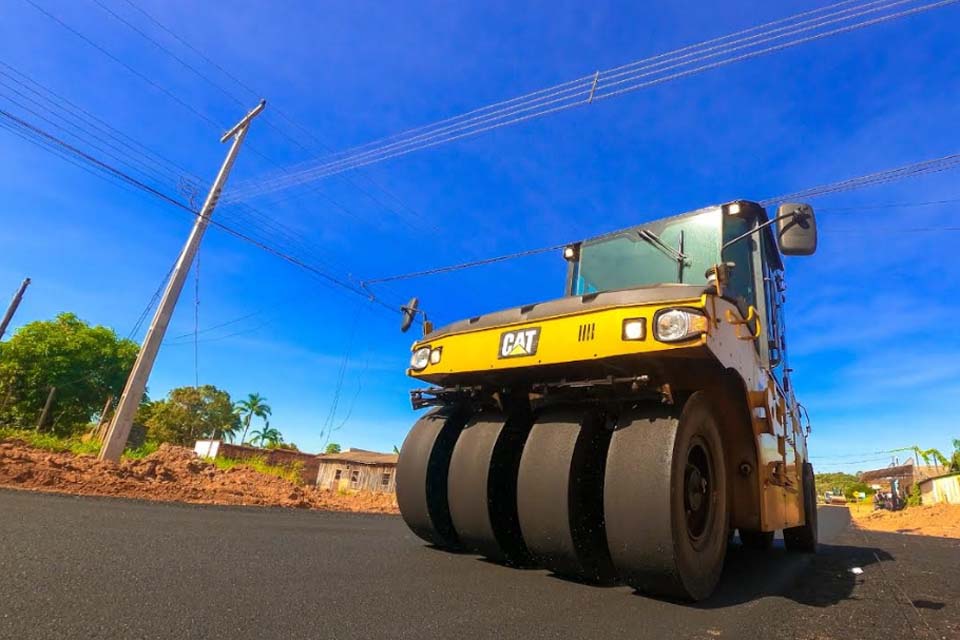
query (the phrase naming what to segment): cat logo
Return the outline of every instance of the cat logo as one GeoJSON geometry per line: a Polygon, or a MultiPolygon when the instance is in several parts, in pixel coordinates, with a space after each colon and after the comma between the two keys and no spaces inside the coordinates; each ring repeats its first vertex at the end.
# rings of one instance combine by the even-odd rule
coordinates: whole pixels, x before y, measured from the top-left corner
{"type": "Polygon", "coordinates": [[[540,334],[540,327],[535,327],[503,332],[501,335],[499,353],[499,358],[507,358],[529,356],[536,354],[538,346],[540,334]]]}

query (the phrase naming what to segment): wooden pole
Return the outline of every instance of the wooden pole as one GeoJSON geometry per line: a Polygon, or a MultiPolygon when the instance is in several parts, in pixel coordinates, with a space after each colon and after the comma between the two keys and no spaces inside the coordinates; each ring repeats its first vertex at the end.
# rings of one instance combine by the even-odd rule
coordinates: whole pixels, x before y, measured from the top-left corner
{"type": "Polygon", "coordinates": [[[37,432],[47,425],[54,398],[56,391],[56,387],[52,385],[49,389],[48,395],[37,425],[37,432]]]}
{"type": "Polygon", "coordinates": [[[95,436],[98,442],[102,443],[106,432],[106,428],[109,423],[109,414],[112,404],[114,396],[112,395],[108,395],[100,416],[95,432],[95,436]]]}

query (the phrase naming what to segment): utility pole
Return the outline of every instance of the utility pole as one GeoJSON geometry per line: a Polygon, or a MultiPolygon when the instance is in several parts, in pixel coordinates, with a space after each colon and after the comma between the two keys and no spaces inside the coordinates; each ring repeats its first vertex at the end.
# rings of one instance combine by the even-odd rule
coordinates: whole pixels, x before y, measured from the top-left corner
{"type": "Polygon", "coordinates": [[[39,431],[46,426],[49,420],[49,415],[53,402],[56,391],[56,387],[52,385],[49,389],[48,395],[37,425],[37,431],[39,431]]]}
{"type": "Polygon", "coordinates": [[[113,395],[108,395],[100,415],[98,423],[94,429],[93,435],[101,445],[104,439],[106,426],[109,419],[109,414],[113,399],[113,395]]]}
{"type": "Polygon", "coordinates": [[[151,370],[200,243],[245,136],[253,118],[264,109],[266,101],[262,101],[221,138],[221,143],[234,139],[224,161],[213,183],[184,246],[159,304],[119,401],[99,455],[99,459],[118,461],[125,447],[135,414],[141,402],[151,370]]]}
{"type": "Polygon", "coordinates": [[[22,300],[24,294],[27,288],[31,283],[31,278],[25,278],[13,298],[0,324],[0,340],[5,333],[7,328],[22,300]]]}

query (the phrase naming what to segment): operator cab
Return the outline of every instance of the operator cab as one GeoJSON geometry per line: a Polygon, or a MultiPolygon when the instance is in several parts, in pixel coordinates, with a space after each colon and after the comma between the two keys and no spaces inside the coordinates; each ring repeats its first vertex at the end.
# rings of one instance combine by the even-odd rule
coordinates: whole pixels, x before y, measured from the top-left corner
{"type": "Polygon", "coordinates": [[[809,205],[783,204],[772,220],[760,204],[742,200],[702,209],[610,233],[567,246],[563,254],[568,263],[565,295],[585,297],[603,292],[633,289],[667,289],[684,285],[702,285],[705,291],[719,294],[737,305],[745,318],[753,311],[766,335],[755,343],[762,360],[786,392],[790,389],[786,378],[786,351],[783,309],[785,286],[784,266],[781,255],[810,255],[816,250],[816,223],[809,205]]]}

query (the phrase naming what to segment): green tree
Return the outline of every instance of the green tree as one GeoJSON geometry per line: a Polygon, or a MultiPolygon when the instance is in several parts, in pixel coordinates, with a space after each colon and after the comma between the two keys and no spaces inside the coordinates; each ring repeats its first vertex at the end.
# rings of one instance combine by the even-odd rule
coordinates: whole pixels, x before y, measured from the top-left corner
{"type": "Polygon", "coordinates": [[[325,454],[336,454],[341,452],[341,446],[337,443],[329,443],[325,449],[325,454]]]}
{"type": "Polygon", "coordinates": [[[182,387],[173,389],[165,400],[153,402],[146,423],[149,439],[160,442],[166,442],[186,446],[192,446],[196,440],[206,438],[220,438],[224,432],[236,431],[239,427],[239,416],[235,413],[233,404],[228,393],[211,385],[206,385],[199,387],[182,387]]]}
{"type": "Polygon", "coordinates": [[[264,428],[269,428],[269,417],[272,412],[271,407],[266,404],[266,398],[262,397],[259,393],[250,393],[246,399],[237,403],[235,409],[242,420],[243,430],[240,443],[244,445],[253,417],[260,417],[264,422],[264,428]]]}
{"type": "Polygon", "coordinates": [[[67,435],[84,427],[101,409],[107,395],[119,395],[140,348],[134,341],[119,338],[111,328],[90,325],[71,313],[61,313],[53,321],[36,321],[20,327],[8,342],[0,344],[0,423],[31,427],[35,425],[46,399],[50,386],[56,387],[52,416],[52,430],[59,435],[67,435]]]}
{"type": "Polygon", "coordinates": [[[266,424],[259,430],[251,433],[251,444],[257,444],[261,447],[268,448],[277,448],[282,442],[282,434],[276,429],[266,424]]]}

